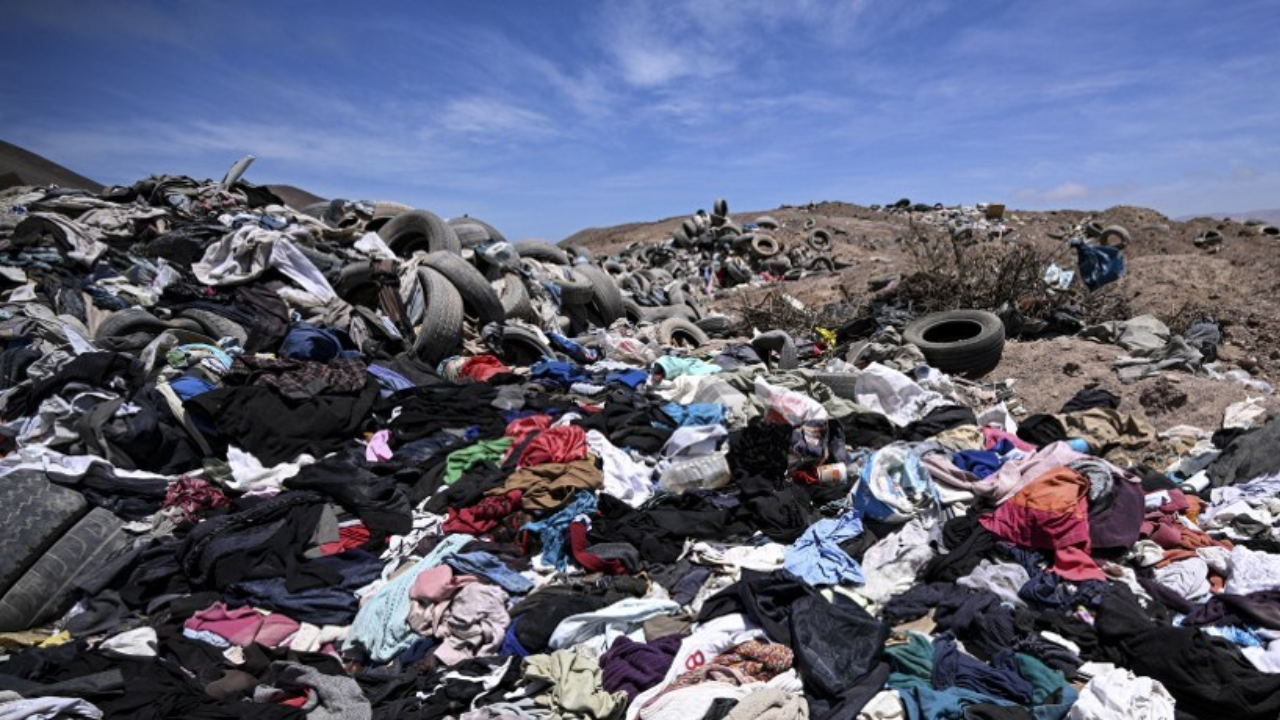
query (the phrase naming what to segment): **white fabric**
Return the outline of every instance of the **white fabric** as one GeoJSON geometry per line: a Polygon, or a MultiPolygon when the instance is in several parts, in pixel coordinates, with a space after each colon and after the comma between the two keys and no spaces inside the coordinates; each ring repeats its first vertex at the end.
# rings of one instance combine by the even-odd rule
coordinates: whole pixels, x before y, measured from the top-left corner
{"type": "Polygon", "coordinates": [[[984,558],[971,573],[956,580],[956,584],[976,590],[986,590],[996,595],[1004,602],[1017,607],[1025,606],[1026,602],[1018,596],[1018,592],[1030,579],[1028,571],[1020,565],[1013,563],[994,563],[984,558]]]}
{"type": "Polygon", "coordinates": [[[102,711],[87,701],[76,698],[48,696],[28,699],[0,700],[0,720],[52,720],[53,718],[69,716],[73,717],[97,719],[103,717],[102,711]]]}
{"type": "Polygon", "coordinates": [[[718,445],[728,436],[728,432],[723,425],[688,426],[681,427],[675,430],[664,445],[661,452],[663,458],[685,458],[706,455],[716,452],[718,445]]]}
{"type": "Polygon", "coordinates": [[[639,716],[642,720],[691,720],[703,717],[717,698],[730,698],[740,700],[763,688],[774,687],[795,694],[802,693],[802,686],[795,670],[789,670],[765,683],[751,683],[740,685],[717,681],[705,681],[669,692],[650,700],[646,706],[640,709],[639,716]]]}
{"type": "Polygon", "coordinates": [[[1224,589],[1227,593],[1244,595],[1259,591],[1280,589],[1280,555],[1254,551],[1242,545],[1236,545],[1231,552],[1231,572],[1224,589]]]}
{"type": "Polygon", "coordinates": [[[950,401],[939,393],[926,390],[902,373],[878,363],[871,363],[857,375],[855,382],[855,400],[859,404],[884,415],[897,426],[905,426],[923,417],[936,408],[949,405],[950,401]]]}
{"type": "Polygon", "coordinates": [[[597,611],[569,616],[558,624],[549,641],[549,647],[553,649],[564,649],[581,644],[601,654],[608,650],[619,636],[630,635],[639,631],[641,635],[630,639],[643,642],[642,623],[656,616],[673,614],[679,610],[679,604],[673,601],[644,598],[626,598],[597,611]]]}
{"type": "Polygon", "coordinates": [[[896,690],[881,690],[858,713],[855,720],[906,720],[907,716],[899,695],[896,690]]]}
{"type": "Polygon", "coordinates": [[[101,643],[100,648],[132,656],[153,657],[157,655],[158,638],[155,629],[151,627],[140,627],[111,637],[101,643]]]}
{"type": "Polygon", "coordinates": [[[1175,703],[1174,699],[1160,682],[1144,676],[1137,676],[1130,671],[1107,663],[1085,663],[1079,672],[1093,676],[1091,680],[1080,692],[1079,698],[1068,713],[1069,720],[1173,720],[1175,703]]]}
{"type": "Polygon", "coordinates": [[[589,430],[586,435],[587,444],[592,454],[602,461],[603,491],[633,507],[638,507],[651,498],[653,493],[651,481],[654,470],[644,463],[634,460],[624,451],[612,444],[603,434],[596,430],[589,430]]]}
{"type": "Polygon", "coordinates": [[[915,584],[917,575],[934,554],[929,544],[929,526],[924,519],[917,517],[907,522],[900,530],[880,540],[867,550],[863,557],[861,564],[865,571],[866,583],[857,589],[856,594],[878,604],[883,603],[893,596],[906,591],[915,584]]]}
{"type": "Polygon", "coordinates": [[[226,483],[229,488],[248,494],[273,495],[280,492],[283,481],[296,475],[303,467],[314,463],[316,459],[308,454],[299,455],[293,462],[281,463],[270,468],[265,467],[254,455],[235,446],[228,446],[227,463],[231,470],[233,478],[226,483]]]}
{"type": "Polygon", "coordinates": [[[1280,674],[1280,640],[1272,640],[1264,647],[1252,647],[1240,648],[1241,653],[1260,671],[1272,674],[1280,674]]]}
{"type": "Polygon", "coordinates": [[[1161,584],[1187,600],[1195,601],[1208,596],[1212,590],[1208,579],[1209,569],[1208,565],[1202,558],[1194,557],[1178,561],[1164,567],[1155,569],[1155,579],[1161,584]]]}
{"type": "Polygon", "coordinates": [[[235,285],[257,278],[269,269],[274,269],[294,282],[305,294],[289,293],[288,300],[300,300],[307,306],[320,306],[337,298],[336,294],[321,272],[292,242],[286,234],[254,226],[245,226],[207,248],[201,260],[192,266],[192,271],[201,282],[213,286],[235,285]]]}

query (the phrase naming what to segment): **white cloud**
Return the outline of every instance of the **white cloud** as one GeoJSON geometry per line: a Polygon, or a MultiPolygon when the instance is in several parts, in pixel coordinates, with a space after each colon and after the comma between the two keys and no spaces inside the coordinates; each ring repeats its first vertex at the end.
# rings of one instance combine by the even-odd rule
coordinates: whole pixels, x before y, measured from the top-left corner
{"type": "Polygon", "coordinates": [[[549,118],[537,112],[494,97],[472,96],[451,101],[446,104],[439,121],[440,126],[448,131],[473,136],[492,136],[513,137],[544,136],[550,134],[554,129],[549,118]]]}

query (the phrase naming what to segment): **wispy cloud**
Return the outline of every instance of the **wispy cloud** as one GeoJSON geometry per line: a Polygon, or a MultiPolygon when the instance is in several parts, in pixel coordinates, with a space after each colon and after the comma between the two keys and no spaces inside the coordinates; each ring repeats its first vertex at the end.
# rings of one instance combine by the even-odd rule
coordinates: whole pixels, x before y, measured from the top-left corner
{"type": "Polygon", "coordinates": [[[445,130],[470,136],[481,136],[493,139],[516,139],[534,136],[547,136],[555,131],[550,119],[542,114],[495,97],[473,96],[450,101],[446,104],[440,117],[439,124],[445,130]]]}

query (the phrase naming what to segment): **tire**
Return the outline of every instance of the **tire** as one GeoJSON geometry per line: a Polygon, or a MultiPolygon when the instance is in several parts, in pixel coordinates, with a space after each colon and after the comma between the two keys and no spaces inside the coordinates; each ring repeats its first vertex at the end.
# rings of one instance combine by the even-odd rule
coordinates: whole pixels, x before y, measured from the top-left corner
{"type": "Polygon", "coordinates": [[[468,221],[458,221],[450,220],[449,224],[458,237],[461,248],[466,249],[472,249],[482,244],[490,239],[489,233],[479,224],[468,221]]]}
{"type": "Polygon", "coordinates": [[[590,265],[582,265],[575,268],[576,272],[586,277],[593,284],[593,294],[591,303],[604,327],[625,316],[624,298],[621,291],[611,275],[598,266],[590,265]]]}
{"type": "Polygon", "coordinates": [[[413,210],[396,215],[377,231],[379,235],[397,256],[408,256],[417,251],[460,253],[461,244],[454,230],[438,216],[425,210],[413,210]]]}
{"type": "Polygon", "coordinates": [[[830,233],[822,229],[817,229],[810,233],[806,239],[806,243],[812,250],[825,253],[830,251],[832,247],[832,239],[830,233]]]}
{"type": "Polygon", "coordinates": [[[594,296],[594,289],[590,279],[575,269],[565,267],[555,274],[553,281],[561,291],[562,304],[574,306],[587,304],[591,302],[594,296]]]}
{"type": "Polygon", "coordinates": [[[549,242],[538,240],[525,240],[512,245],[519,257],[526,257],[558,265],[571,265],[570,259],[564,250],[549,242]]]}
{"type": "Polygon", "coordinates": [[[771,216],[766,215],[756,218],[755,224],[760,227],[769,230],[778,230],[780,227],[778,220],[771,216]]]}
{"type": "Polygon", "coordinates": [[[1123,248],[1127,246],[1131,239],[1129,231],[1124,226],[1115,225],[1105,228],[1098,237],[1099,244],[1104,245],[1113,245],[1118,248],[1123,248]]]}
{"type": "Polygon", "coordinates": [[[697,326],[709,335],[720,336],[726,335],[734,331],[738,323],[731,317],[724,315],[710,315],[694,321],[697,326]]]}
{"type": "Polygon", "coordinates": [[[728,217],[728,211],[727,200],[723,198],[720,198],[715,201],[713,207],[713,215],[717,215],[723,217],[728,217]]]}
{"type": "Polygon", "coordinates": [[[449,220],[448,223],[451,227],[468,226],[479,226],[484,232],[487,239],[499,242],[507,242],[507,238],[493,226],[483,220],[473,217],[465,216],[449,220]]]}
{"type": "Polygon", "coordinates": [[[247,342],[249,333],[240,325],[211,311],[196,309],[189,309],[181,311],[180,316],[196,321],[204,330],[207,335],[217,340],[227,337],[233,337],[242,348],[247,342]]]}
{"type": "Polygon", "coordinates": [[[638,324],[646,320],[645,308],[641,306],[632,298],[629,297],[624,299],[624,306],[625,316],[628,321],[633,324],[638,324]]]}
{"type": "Polygon", "coordinates": [[[561,246],[561,248],[567,255],[570,263],[580,258],[584,259],[588,262],[594,262],[594,255],[590,250],[582,246],[570,244],[561,246]]]}
{"type": "Polygon", "coordinates": [[[904,340],[918,347],[932,366],[945,372],[979,376],[993,369],[999,364],[1005,340],[1005,331],[1002,321],[993,313],[977,310],[957,310],[930,314],[916,320],[906,326],[903,335],[904,340]]]}
{"type": "Polygon", "coordinates": [[[693,347],[701,347],[711,342],[706,334],[689,320],[682,318],[670,318],[662,321],[658,326],[657,335],[659,342],[665,345],[687,345],[691,343],[693,347]]]}
{"type": "Polygon", "coordinates": [[[121,521],[104,508],[93,508],[58,539],[0,599],[0,632],[24,631],[54,620],[69,607],[73,599],[74,583],[92,569],[100,566],[128,544],[121,521]]]}
{"type": "Polygon", "coordinates": [[[740,284],[750,282],[752,275],[750,268],[739,258],[730,258],[724,265],[725,274],[736,283],[740,284]]]}
{"type": "Polygon", "coordinates": [[[766,365],[773,366],[770,357],[773,352],[778,353],[779,358],[776,364],[777,369],[788,370],[796,369],[799,365],[797,351],[794,341],[787,332],[779,330],[773,330],[761,334],[752,339],[750,344],[762,357],[766,365]]]}
{"type": "Polygon", "coordinates": [[[525,366],[534,364],[538,360],[555,357],[552,349],[544,343],[536,333],[526,328],[514,325],[504,327],[502,337],[503,359],[514,364],[525,366]]]}
{"type": "Polygon", "coordinates": [[[388,201],[375,201],[372,220],[388,221],[400,215],[413,211],[411,206],[399,203],[388,201]]]}
{"type": "Polygon", "coordinates": [[[813,372],[814,379],[830,388],[833,394],[841,398],[849,400],[856,400],[856,391],[855,393],[857,375],[853,373],[835,373],[813,372]]]}
{"type": "Polygon", "coordinates": [[[817,257],[811,259],[806,265],[806,269],[813,271],[826,271],[830,272],[835,270],[835,264],[830,258],[824,257],[817,257]]]}
{"type": "Polygon", "coordinates": [[[531,320],[534,314],[531,298],[521,276],[514,273],[508,273],[503,276],[503,288],[500,294],[500,299],[503,307],[505,318],[512,319],[531,320]]]}
{"type": "Polygon", "coordinates": [[[502,323],[505,319],[505,314],[501,300],[497,293],[481,273],[470,263],[459,255],[447,252],[438,251],[427,254],[423,260],[423,264],[437,271],[452,283],[460,295],[463,302],[479,320],[482,326],[493,322],[502,323]]]}
{"type": "Polygon", "coordinates": [[[430,267],[419,267],[418,280],[423,292],[425,307],[422,321],[416,329],[414,352],[419,358],[433,365],[450,356],[461,344],[463,338],[464,310],[462,297],[455,286],[442,274],[430,267]]]}
{"type": "Polygon", "coordinates": [[[695,314],[692,308],[684,304],[674,304],[642,309],[642,320],[649,322],[659,322],[671,319],[682,319],[692,323],[696,318],[695,314]]]}
{"type": "Polygon", "coordinates": [[[308,216],[322,221],[326,221],[326,216],[331,205],[330,201],[323,201],[309,204],[297,210],[300,214],[308,216]]]}
{"type": "Polygon", "coordinates": [[[349,264],[342,268],[334,285],[335,292],[345,301],[354,305],[361,305],[369,307],[376,307],[379,302],[377,298],[378,286],[374,279],[373,263],[368,261],[362,261],[349,264]]]}
{"type": "Polygon", "coordinates": [[[88,504],[80,493],[52,483],[40,473],[16,472],[5,478],[0,484],[0,546],[5,549],[0,555],[0,598],[4,595],[74,523],[88,511],[88,504]]]}
{"type": "Polygon", "coordinates": [[[111,314],[100,323],[94,334],[94,338],[98,340],[116,337],[122,337],[136,332],[149,331],[161,332],[168,327],[167,323],[140,308],[127,308],[111,314]]]}
{"type": "Polygon", "coordinates": [[[681,223],[681,228],[685,235],[692,240],[697,238],[700,233],[698,226],[691,220],[686,220],[681,223]]]}
{"type": "Polygon", "coordinates": [[[1280,227],[1273,225],[1265,225],[1258,225],[1258,232],[1260,235],[1273,237],[1280,236],[1280,227]]]}
{"type": "Polygon", "coordinates": [[[1105,229],[1099,222],[1091,220],[1084,225],[1083,230],[1086,237],[1093,238],[1100,238],[1105,229]]]}

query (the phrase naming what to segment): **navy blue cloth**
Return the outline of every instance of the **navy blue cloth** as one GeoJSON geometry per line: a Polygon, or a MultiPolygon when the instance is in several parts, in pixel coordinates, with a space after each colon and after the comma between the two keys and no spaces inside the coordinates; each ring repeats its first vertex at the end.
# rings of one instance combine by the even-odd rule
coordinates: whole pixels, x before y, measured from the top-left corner
{"type": "Polygon", "coordinates": [[[953,457],[953,462],[957,468],[970,472],[980,479],[985,479],[999,469],[1003,463],[1000,455],[993,451],[983,451],[971,450],[956,453],[953,457]]]}
{"type": "Polygon", "coordinates": [[[607,372],[605,378],[606,385],[623,385],[633,390],[646,382],[648,378],[648,373],[639,369],[629,369],[627,370],[617,370],[607,372]]]}
{"type": "Polygon", "coordinates": [[[340,329],[323,328],[307,323],[297,323],[289,330],[281,344],[279,355],[286,358],[310,360],[324,363],[339,357],[357,356],[355,343],[340,329]]]}
{"type": "Polygon", "coordinates": [[[1089,289],[1093,290],[1115,281],[1124,273],[1125,268],[1123,258],[1118,248],[1108,246],[1092,245],[1081,242],[1075,242],[1079,270],[1082,280],[1089,289]]]}
{"type": "Polygon", "coordinates": [[[1021,705],[1029,705],[1033,702],[1034,686],[1019,674],[1015,653],[1007,650],[997,653],[989,665],[959,651],[952,634],[946,633],[935,639],[931,682],[936,691],[956,687],[1008,700],[1021,705]]]}
{"type": "Polygon", "coordinates": [[[302,564],[288,578],[280,577],[241,581],[228,588],[225,599],[229,606],[238,607],[246,605],[281,612],[296,620],[317,625],[350,625],[360,606],[354,592],[381,577],[382,564],[374,554],[356,548],[343,553],[315,559],[302,564]],[[328,582],[307,581],[307,576],[328,580],[328,582]]]}
{"type": "Polygon", "coordinates": [[[555,389],[568,389],[572,384],[580,382],[590,382],[590,377],[578,366],[568,362],[543,360],[530,367],[530,375],[533,380],[545,386],[555,389]]]}

